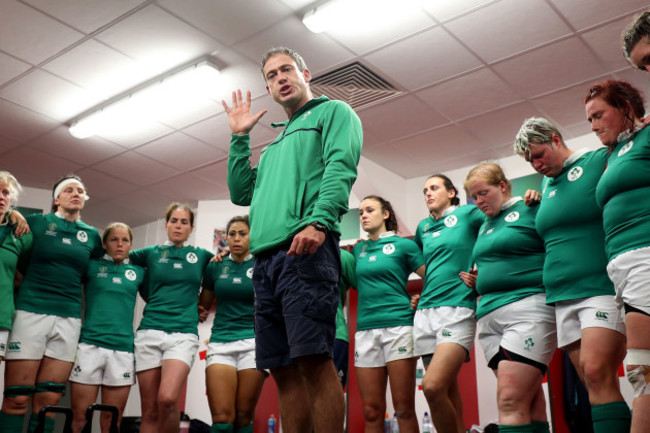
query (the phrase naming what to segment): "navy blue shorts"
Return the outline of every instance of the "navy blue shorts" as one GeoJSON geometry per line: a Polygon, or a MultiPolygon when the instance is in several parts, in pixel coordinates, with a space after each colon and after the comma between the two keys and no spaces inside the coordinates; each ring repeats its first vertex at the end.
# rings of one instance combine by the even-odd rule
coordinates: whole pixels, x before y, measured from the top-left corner
{"type": "Polygon", "coordinates": [[[258,254],[255,258],[253,281],[255,292],[255,315],[256,365],[258,369],[269,369],[293,364],[295,358],[310,355],[332,355],[336,327],[335,320],[339,299],[340,254],[337,234],[327,233],[325,241],[313,255],[304,255],[293,257],[286,255],[291,242],[280,247],[258,254]]]}

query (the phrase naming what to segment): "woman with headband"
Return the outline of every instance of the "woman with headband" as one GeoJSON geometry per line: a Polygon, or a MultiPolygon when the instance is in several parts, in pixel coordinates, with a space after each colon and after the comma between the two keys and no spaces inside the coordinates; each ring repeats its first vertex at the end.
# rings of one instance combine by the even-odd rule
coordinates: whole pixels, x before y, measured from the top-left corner
{"type": "MultiPolygon", "coordinates": [[[[90,259],[102,256],[103,252],[100,236],[96,229],[82,222],[79,217],[87,199],[86,190],[80,178],[72,174],[64,177],[54,185],[52,212],[46,215],[34,214],[27,217],[34,239],[34,245],[28,265],[28,269],[17,296],[13,327],[10,334],[6,359],[5,386],[0,423],[5,433],[22,432],[23,419],[31,399],[32,413],[28,431],[32,432],[36,426],[38,412],[44,406],[58,404],[72,367],[81,328],[82,279],[90,259]]],[[[54,417],[45,418],[45,432],[51,432],[54,427],[54,417]]]]}

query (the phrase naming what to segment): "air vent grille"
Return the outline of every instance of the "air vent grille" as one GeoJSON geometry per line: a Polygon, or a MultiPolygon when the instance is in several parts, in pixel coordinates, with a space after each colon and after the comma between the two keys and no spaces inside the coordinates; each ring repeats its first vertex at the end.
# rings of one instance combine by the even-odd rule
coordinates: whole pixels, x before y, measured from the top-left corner
{"type": "Polygon", "coordinates": [[[394,97],[403,93],[397,89],[391,84],[357,61],[320,76],[313,78],[310,85],[314,95],[324,94],[331,99],[337,99],[347,102],[351,107],[356,109],[394,97]]]}

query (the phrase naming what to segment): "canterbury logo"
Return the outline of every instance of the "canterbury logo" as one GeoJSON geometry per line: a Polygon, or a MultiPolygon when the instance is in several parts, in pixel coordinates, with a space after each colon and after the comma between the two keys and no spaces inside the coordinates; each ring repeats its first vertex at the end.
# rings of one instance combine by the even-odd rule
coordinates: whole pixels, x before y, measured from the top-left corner
{"type": "Polygon", "coordinates": [[[449,331],[443,331],[442,334],[443,337],[451,337],[452,335],[453,334],[449,331]]]}
{"type": "Polygon", "coordinates": [[[11,352],[16,352],[21,350],[21,343],[19,342],[9,342],[8,345],[8,350],[11,352]]]}
{"type": "Polygon", "coordinates": [[[600,311],[597,311],[595,314],[596,319],[603,320],[608,320],[608,313],[600,311]]]}
{"type": "Polygon", "coordinates": [[[407,352],[407,348],[404,346],[402,346],[398,348],[398,352],[401,353],[405,353],[407,352]]]}

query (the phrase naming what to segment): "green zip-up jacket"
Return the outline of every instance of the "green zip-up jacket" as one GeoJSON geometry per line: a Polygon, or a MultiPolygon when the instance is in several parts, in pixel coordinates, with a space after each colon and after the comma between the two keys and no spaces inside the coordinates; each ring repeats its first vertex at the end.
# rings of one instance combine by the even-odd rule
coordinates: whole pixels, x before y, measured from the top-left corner
{"type": "Polygon", "coordinates": [[[228,166],[228,183],[231,199],[234,204],[245,206],[250,205],[250,249],[253,256],[285,243],[312,222],[320,222],[336,233],[340,233],[339,219],[348,209],[348,202],[351,188],[356,178],[362,143],[362,126],[359,118],[346,103],[322,97],[310,100],[286,122],[272,124],[273,127],[285,126],[284,131],[270,144],[263,149],[259,164],[252,168],[250,164],[250,135],[232,135],[228,166]]]}

